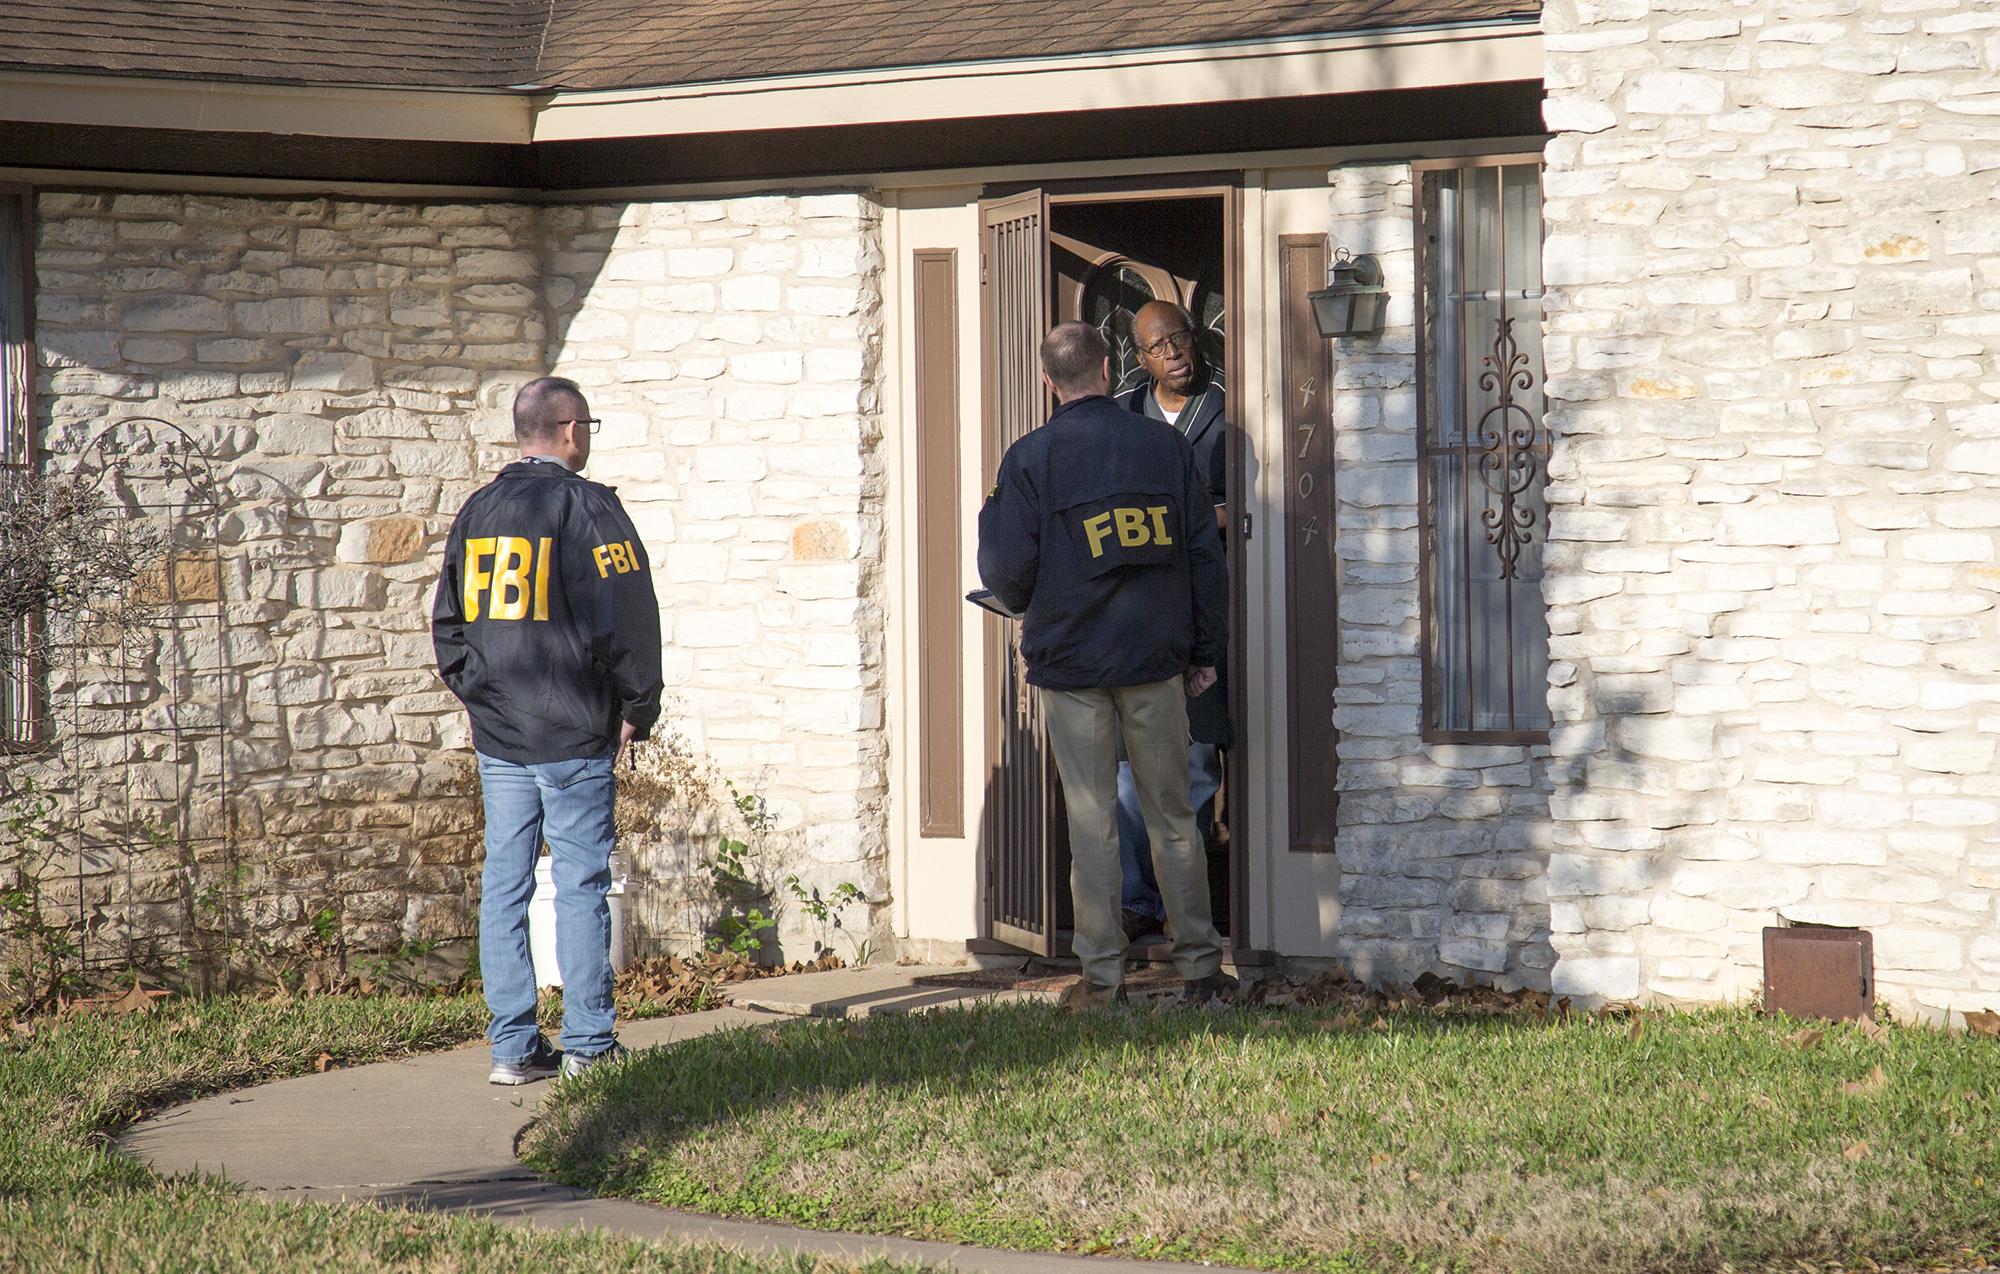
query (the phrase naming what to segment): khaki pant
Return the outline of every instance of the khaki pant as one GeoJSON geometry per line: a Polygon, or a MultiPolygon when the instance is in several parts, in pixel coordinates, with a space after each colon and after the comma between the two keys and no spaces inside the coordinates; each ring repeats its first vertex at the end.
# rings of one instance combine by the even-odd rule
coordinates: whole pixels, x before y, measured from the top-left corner
{"type": "Polygon", "coordinates": [[[1120,920],[1121,871],[1116,823],[1117,744],[1121,734],[1131,764],[1173,942],[1172,955],[1179,973],[1188,980],[1213,975],[1221,967],[1221,939],[1212,922],[1204,846],[1189,805],[1187,702],[1180,677],[1142,686],[1071,691],[1040,689],[1043,713],[1062,784],[1070,831],[1075,952],[1089,981],[1104,986],[1122,985],[1127,942],[1120,920]]]}

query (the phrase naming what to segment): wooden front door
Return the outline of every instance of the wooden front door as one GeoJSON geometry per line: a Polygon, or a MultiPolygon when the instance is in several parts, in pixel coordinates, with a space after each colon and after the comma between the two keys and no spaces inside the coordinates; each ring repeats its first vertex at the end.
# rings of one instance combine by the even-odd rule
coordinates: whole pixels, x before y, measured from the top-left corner
{"type": "MultiPolygon", "coordinates": [[[[1040,955],[1053,955],[1058,924],[1057,890],[1067,872],[1067,841],[1059,787],[1038,700],[1026,682],[1017,623],[989,616],[984,619],[988,698],[987,785],[982,832],[992,937],[1040,955]]],[[[986,345],[984,388],[984,486],[990,487],[1007,446],[1045,422],[1050,406],[1039,379],[1038,349],[1052,316],[1046,197],[1040,189],[982,203],[981,284],[983,332],[986,345]]]]}

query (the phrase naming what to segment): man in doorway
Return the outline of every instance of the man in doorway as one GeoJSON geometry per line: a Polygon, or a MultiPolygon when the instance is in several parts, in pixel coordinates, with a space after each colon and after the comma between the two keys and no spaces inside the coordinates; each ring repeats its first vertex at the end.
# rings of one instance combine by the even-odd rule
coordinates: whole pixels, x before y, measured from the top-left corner
{"type": "Polygon", "coordinates": [[[1123,996],[1125,937],[1119,918],[1120,879],[1115,811],[1119,744],[1128,754],[1174,940],[1172,953],[1191,1002],[1231,993],[1237,982],[1220,971],[1222,944],[1211,918],[1205,858],[1188,799],[1186,752],[1188,698],[1212,685],[1223,639],[1223,562],[1208,490],[1187,441],[1177,431],[1126,411],[1108,396],[1111,360],[1104,339],[1086,323],[1063,323],[1050,332],[1040,347],[1043,382],[1060,402],[1048,422],[1011,445],[980,515],[978,565],[985,586],[1023,618],[1020,638],[1027,682],[1037,687],[1067,806],[1071,842],[1074,948],[1084,975],[1068,997],[1073,1008],[1108,1004],[1123,996]]]}
{"type": "MultiPolygon", "coordinates": [[[[1142,306],[1133,317],[1133,337],[1147,380],[1120,395],[1118,400],[1131,411],[1172,426],[1188,440],[1213,507],[1218,531],[1227,531],[1225,390],[1220,372],[1204,363],[1187,310],[1174,303],[1157,299],[1142,306]]],[[[1118,823],[1122,880],[1121,923],[1129,940],[1158,930],[1166,916],[1155,874],[1137,787],[1128,762],[1120,760],[1118,780],[1118,823]]],[[[1196,825],[1204,834],[1214,821],[1214,803],[1222,783],[1222,753],[1233,741],[1227,700],[1226,651],[1216,657],[1217,682],[1189,703],[1188,778],[1196,825]]],[[[1226,579],[1211,603],[1226,616],[1226,579]]],[[[1206,835],[1196,842],[1206,852],[1206,835]]]]}
{"type": "Polygon", "coordinates": [[[491,1020],[492,1084],[517,1085],[560,1073],[567,1078],[624,1051],[615,1037],[608,901],[616,761],[623,748],[647,737],[662,708],[661,632],[647,553],[613,489],[581,478],[598,424],[575,382],[546,376],[521,387],[512,406],[520,457],[467,500],[451,528],[433,607],[433,636],[440,674],[469,713],[483,795],[486,842],[480,920],[480,967],[491,1020]],[[543,841],[550,849],[556,893],[557,965],[565,989],[561,1055],[536,1026],[537,989],[528,940],[527,913],[543,841]]]}

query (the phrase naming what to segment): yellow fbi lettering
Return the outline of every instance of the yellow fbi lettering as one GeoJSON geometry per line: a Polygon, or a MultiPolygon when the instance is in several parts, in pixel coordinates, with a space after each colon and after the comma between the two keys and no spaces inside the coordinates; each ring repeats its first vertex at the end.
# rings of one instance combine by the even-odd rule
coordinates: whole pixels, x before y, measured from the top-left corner
{"type": "Polygon", "coordinates": [[[602,579],[614,572],[624,574],[638,569],[638,555],[629,540],[597,546],[593,549],[593,558],[602,579]]]}
{"type": "Polygon", "coordinates": [[[522,620],[530,617],[537,621],[549,620],[549,584],[553,539],[545,536],[533,541],[521,537],[495,536],[466,539],[465,550],[465,574],[463,588],[463,607],[466,623],[485,618],[495,620],[522,620]]]}
{"type": "Polygon", "coordinates": [[[1093,559],[1102,557],[1106,543],[1115,533],[1120,547],[1135,548],[1150,544],[1166,546],[1175,543],[1168,532],[1166,522],[1168,506],[1148,506],[1144,508],[1117,507],[1095,514],[1082,522],[1093,559]]]}

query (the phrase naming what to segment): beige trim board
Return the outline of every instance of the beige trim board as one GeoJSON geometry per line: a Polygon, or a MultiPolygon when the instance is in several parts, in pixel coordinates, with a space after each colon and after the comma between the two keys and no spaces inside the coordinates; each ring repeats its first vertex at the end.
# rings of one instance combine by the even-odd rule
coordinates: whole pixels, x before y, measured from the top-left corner
{"type": "Polygon", "coordinates": [[[1514,23],[923,67],[700,84],[657,89],[574,92],[542,98],[532,129],[535,142],[695,134],[1210,103],[1538,79],[1543,75],[1542,41],[1538,25],[1514,23]]]}
{"type": "Polygon", "coordinates": [[[532,135],[533,99],[512,93],[277,85],[110,75],[0,71],[0,119],[19,122],[424,141],[526,144],[532,135]]]}

